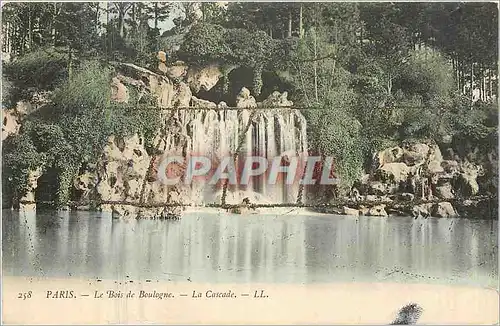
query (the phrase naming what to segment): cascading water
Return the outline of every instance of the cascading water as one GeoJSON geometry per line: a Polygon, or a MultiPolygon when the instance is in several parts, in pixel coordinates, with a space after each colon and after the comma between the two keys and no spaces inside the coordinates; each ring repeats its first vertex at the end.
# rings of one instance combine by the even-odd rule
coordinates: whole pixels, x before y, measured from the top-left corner
{"type": "MultiPolygon", "coordinates": [[[[235,110],[214,109],[210,110],[180,110],[177,114],[177,123],[180,128],[168,129],[163,153],[167,155],[183,153],[189,155],[206,157],[213,163],[229,157],[233,158],[233,154],[237,151],[241,139],[242,141],[235,164],[237,175],[241,174],[242,163],[247,157],[254,156],[266,158],[268,162],[267,172],[259,176],[251,178],[247,185],[235,184],[229,185],[226,198],[226,202],[231,204],[240,203],[243,198],[248,197],[252,203],[296,203],[299,190],[298,178],[291,184],[286,184],[286,173],[279,173],[276,184],[269,184],[268,179],[269,172],[273,159],[285,153],[289,156],[300,157],[304,158],[307,154],[306,120],[298,110],[279,108],[280,104],[276,104],[276,109],[264,110],[258,110],[252,115],[252,110],[247,109],[235,110]],[[246,134],[242,136],[251,117],[252,121],[246,134]]],[[[210,177],[196,179],[190,186],[192,201],[198,204],[215,202],[220,203],[222,192],[222,181],[215,185],[209,183],[210,177]]],[[[298,168],[297,173],[301,174],[302,170],[298,168]]]]}

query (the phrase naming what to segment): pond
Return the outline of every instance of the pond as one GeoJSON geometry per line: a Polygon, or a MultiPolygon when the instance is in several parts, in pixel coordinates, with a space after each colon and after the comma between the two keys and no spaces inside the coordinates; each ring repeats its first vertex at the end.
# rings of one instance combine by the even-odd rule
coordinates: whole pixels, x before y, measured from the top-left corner
{"type": "Polygon", "coordinates": [[[82,278],[209,282],[216,283],[306,283],[329,282],[386,282],[435,283],[453,285],[468,285],[496,288],[498,280],[498,221],[460,219],[415,219],[407,217],[359,217],[312,214],[306,212],[302,215],[270,214],[242,216],[213,211],[187,213],[179,221],[145,220],[115,220],[108,214],[95,212],[27,212],[3,210],[3,274],[9,276],[77,277],[82,278]]]}

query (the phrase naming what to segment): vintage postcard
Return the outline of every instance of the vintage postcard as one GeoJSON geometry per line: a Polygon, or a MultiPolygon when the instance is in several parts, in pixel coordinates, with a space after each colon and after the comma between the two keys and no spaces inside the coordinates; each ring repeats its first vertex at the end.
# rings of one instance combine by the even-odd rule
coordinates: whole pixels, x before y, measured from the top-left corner
{"type": "Polygon", "coordinates": [[[6,324],[361,324],[499,324],[498,259],[498,4],[494,2],[64,2],[1,2],[2,94],[2,323],[6,324]]]}

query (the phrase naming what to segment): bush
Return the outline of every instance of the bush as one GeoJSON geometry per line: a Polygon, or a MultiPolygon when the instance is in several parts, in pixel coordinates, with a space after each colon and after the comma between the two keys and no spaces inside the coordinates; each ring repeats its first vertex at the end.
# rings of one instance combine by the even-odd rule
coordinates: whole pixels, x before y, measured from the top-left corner
{"type": "Polygon", "coordinates": [[[67,58],[61,49],[47,48],[41,48],[35,51],[30,52],[23,56],[18,58],[10,63],[4,64],[3,69],[4,76],[12,83],[12,92],[10,92],[9,97],[2,100],[12,106],[18,101],[22,99],[30,99],[33,93],[39,91],[51,91],[67,78],[68,74],[67,67],[67,58]]]}
{"type": "Polygon", "coordinates": [[[213,24],[195,24],[185,36],[178,54],[181,59],[194,64],[205,64],[208,62],[223,62],[227,57],[229,50],[226,44],[226,31],[222,26],[213,24]]]}
{"type": "Polygon", "coordinates": [[[37,152],[36,148],[32,140],[27,133],[16,135],[12,135],[6,138],[3,143],[2,172],[3,196],[10,199],[9,202],[18,200],[26,194],[27,190],[29,172],[42,165],[45,160],[44,155],[37,152]]]}

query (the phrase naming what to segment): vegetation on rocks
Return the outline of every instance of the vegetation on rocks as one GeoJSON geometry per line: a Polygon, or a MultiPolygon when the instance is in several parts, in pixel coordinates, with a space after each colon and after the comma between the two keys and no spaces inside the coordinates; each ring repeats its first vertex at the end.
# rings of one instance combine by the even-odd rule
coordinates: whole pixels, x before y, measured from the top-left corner
{"type": "MultiPolygon", "coordinates": [[[[114,72],[110,61],[130,62],[157,72],[157,51],[167,52],[166,64],[182,59],[188,66],[220,65],[223,76],[211,91],[211,96],[221,99],[233,85],[248,87],[258,101],[275,91],[286,91],[296,105],[317,108],[303,112],[307,120],[310,152],[333,157],[341,183],[332,193],[337,196],[349,193],[352,187],[373,166],[373,155],[381,150],[408,142],[437,144],[447,159],[474,162],[485,167],[486,173],[478,180],[498,178],[492,158],[497,159],[498,11],[493,3],[263,3],[231,2],[224,6],[213,3],[186,3],[124,2],[103,5],[98,3],[26,3],[5,3],[2,23],[6,36],[3,41],[3,52],[10,54],[11,60],[4,63],[4,75],[9,87],[4,89],[3,104],[12,109],[19,100],[31,101],[43,92],[46,102],[25,117],[20,132],[5,139],[3,146],[3,190],[17,200],[23,196],[30,171],[38,166],[57,175],[57,203],[63,206],[71,197],[72,180],[82,170],[95,164],[110,135],[124,137],[138,133],[145,136],[149,148],[153,148],[151,141],[159,127],[158,112],[129,109],[115,110],[123,104],[111,103],[110,83],[114,72]],[[170,19],[175,26],[162,34],[159,25],[170,19]]],[[[129,106],[151,100],[131,92],[129,106]]],[[[482,183],[480,192],[496,193],[497,183],[482,183]]]]}

